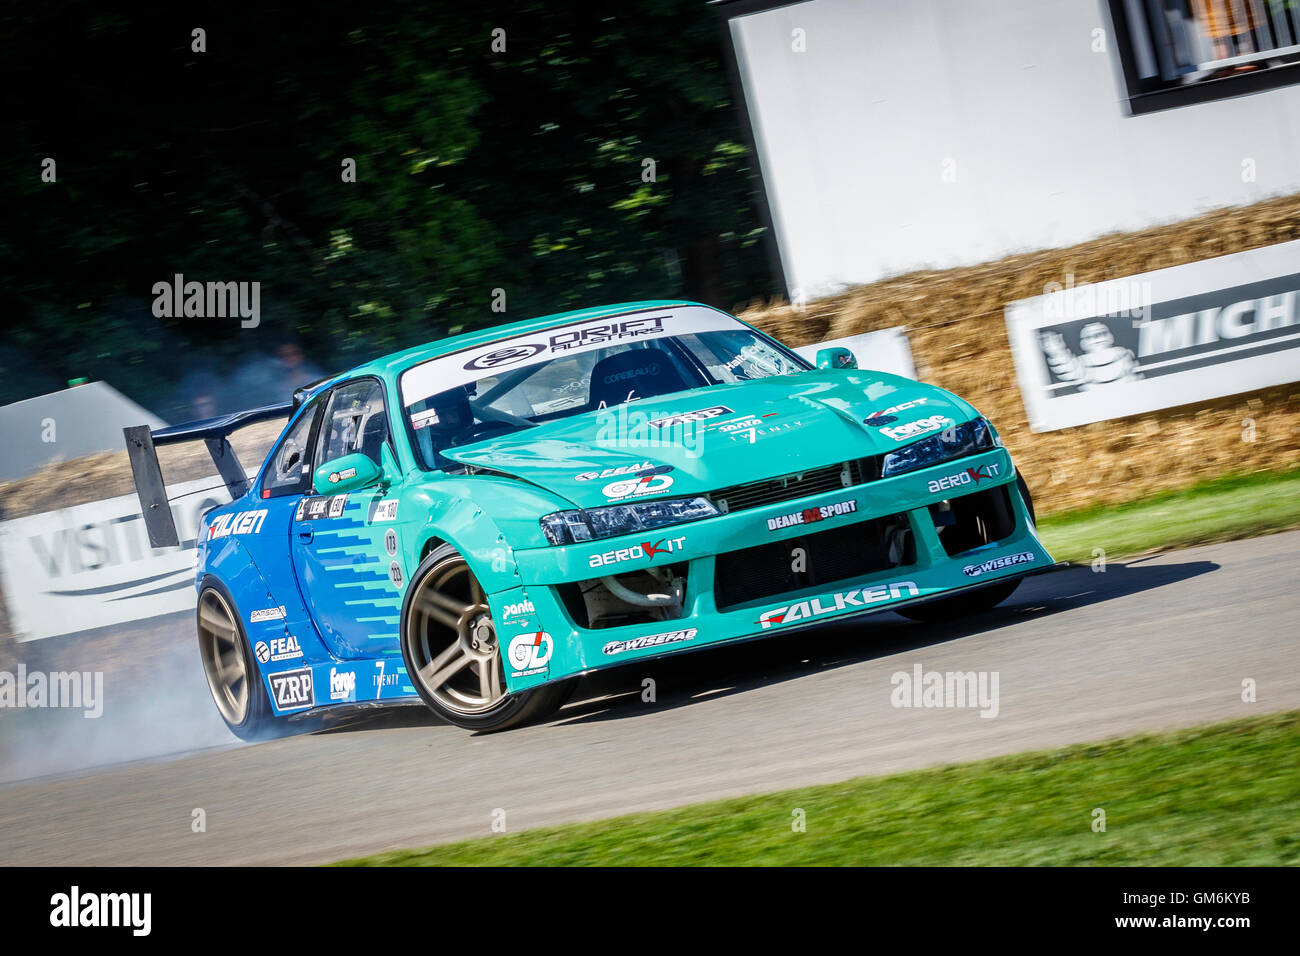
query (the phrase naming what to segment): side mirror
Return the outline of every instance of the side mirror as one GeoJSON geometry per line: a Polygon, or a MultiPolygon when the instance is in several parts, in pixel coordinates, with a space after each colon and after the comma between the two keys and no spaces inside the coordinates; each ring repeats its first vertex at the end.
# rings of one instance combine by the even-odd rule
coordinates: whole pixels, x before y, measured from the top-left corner
{"type": "Polygon", "coordinates": [[[816,354],[816,366],[820,369],[853,369],[857,368],[856,360],[851,350],[841,347],[832,347],[818,350],[816,354]]]}
{"type": "Polygon", "coordinates": [[[386,440],[381,446],[381,461],[382,467],[381,484],[390,485],[398,481],[401,473],[397,460],[388,442],[386,440]]]}
{"type": "Polygon", "coordinates": [[[326,462],[316,469],[313,475],[313,490],[318,494],[342,494],[361,489],[377,483],[383,476],[383,469],[365,454],[355,452],[326,462]]]}

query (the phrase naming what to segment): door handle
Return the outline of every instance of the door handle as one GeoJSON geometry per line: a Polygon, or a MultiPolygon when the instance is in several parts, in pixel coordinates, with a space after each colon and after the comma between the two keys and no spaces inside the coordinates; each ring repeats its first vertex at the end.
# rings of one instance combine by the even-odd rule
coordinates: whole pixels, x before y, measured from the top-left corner
{"type": "Polygon", "coordinates": [[[300,528],[297,532],[298,541],[305,543],[311,542],[313,538],[313,530],[309,527],[305,528],[300,528]]]}

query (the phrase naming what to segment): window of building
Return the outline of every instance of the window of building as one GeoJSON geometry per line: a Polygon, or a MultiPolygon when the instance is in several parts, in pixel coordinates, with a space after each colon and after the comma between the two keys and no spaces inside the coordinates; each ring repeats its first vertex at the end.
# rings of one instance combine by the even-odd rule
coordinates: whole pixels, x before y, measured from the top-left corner
{"type": "Polygon", "coordinates": [[[1135,114],[1211,100],[1300,82],[1300,0],[1109,0],[1131,107],[1135,114]]]}

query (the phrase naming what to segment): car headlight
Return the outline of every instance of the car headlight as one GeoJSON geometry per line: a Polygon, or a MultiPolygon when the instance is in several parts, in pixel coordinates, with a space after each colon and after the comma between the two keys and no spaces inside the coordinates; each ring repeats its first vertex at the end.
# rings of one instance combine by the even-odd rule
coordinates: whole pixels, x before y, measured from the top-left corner
{"type": "Polygon", "coordinates": [[[539,520],[543,531],[551,545],[569,544],[610,537],[713,517],[720,513],[715,505],[705,497],[668,499],[600,507],[592,509],[560,511],[544,516],[539,520]]]}
{"type": "Polygon", "coordinates": [[[981,417],[958,426],[948,428],[934,436],[914,443],[884,456],[881,469],[881,477],[887,477],[940,463],[952,459],[991,449],[1001,444],[994,430],[987,420],[981,417]]]}

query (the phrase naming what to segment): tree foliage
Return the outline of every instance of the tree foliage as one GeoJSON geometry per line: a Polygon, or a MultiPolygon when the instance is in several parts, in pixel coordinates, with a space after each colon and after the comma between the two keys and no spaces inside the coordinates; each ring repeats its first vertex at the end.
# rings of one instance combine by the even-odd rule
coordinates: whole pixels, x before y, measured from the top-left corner
{"type": "Polygon", "coordinates": [[[291,336],[327,371],[458,330],[601,302],[686,295],[723,306],[773,290],[753,200],[756,185],[722,64],[721,34],[713,13],[694,0],[630,6],[617,13],[562,3],[368,6],[329,0],[291,11],[108,13],[80,0],[3,13],[6,146],[1,162],[9,213],[0,243],[0,289],[7,333],[0,351],[0,400],[13,402],[79,376],[104,379],[164,412],[194,367],[225,373],[291,336]],[[244,330],[234,319],[155,318],[151,288],[178,273],[199,281],[260,281],[262,323],[244,330]],[[491,311],[494,289],[505,290],[507,313],[491,311]],[[40,178],[47,157],[56,163],[56,182],[40,178]],[[343,160],[355,160],[356,182],[344,182],[343,160]],[[504,51],[493,49],[493,30],[504,30],[504,51]],[[194,29],[202,29],[206,49],[196,52],[194,29]]]}

